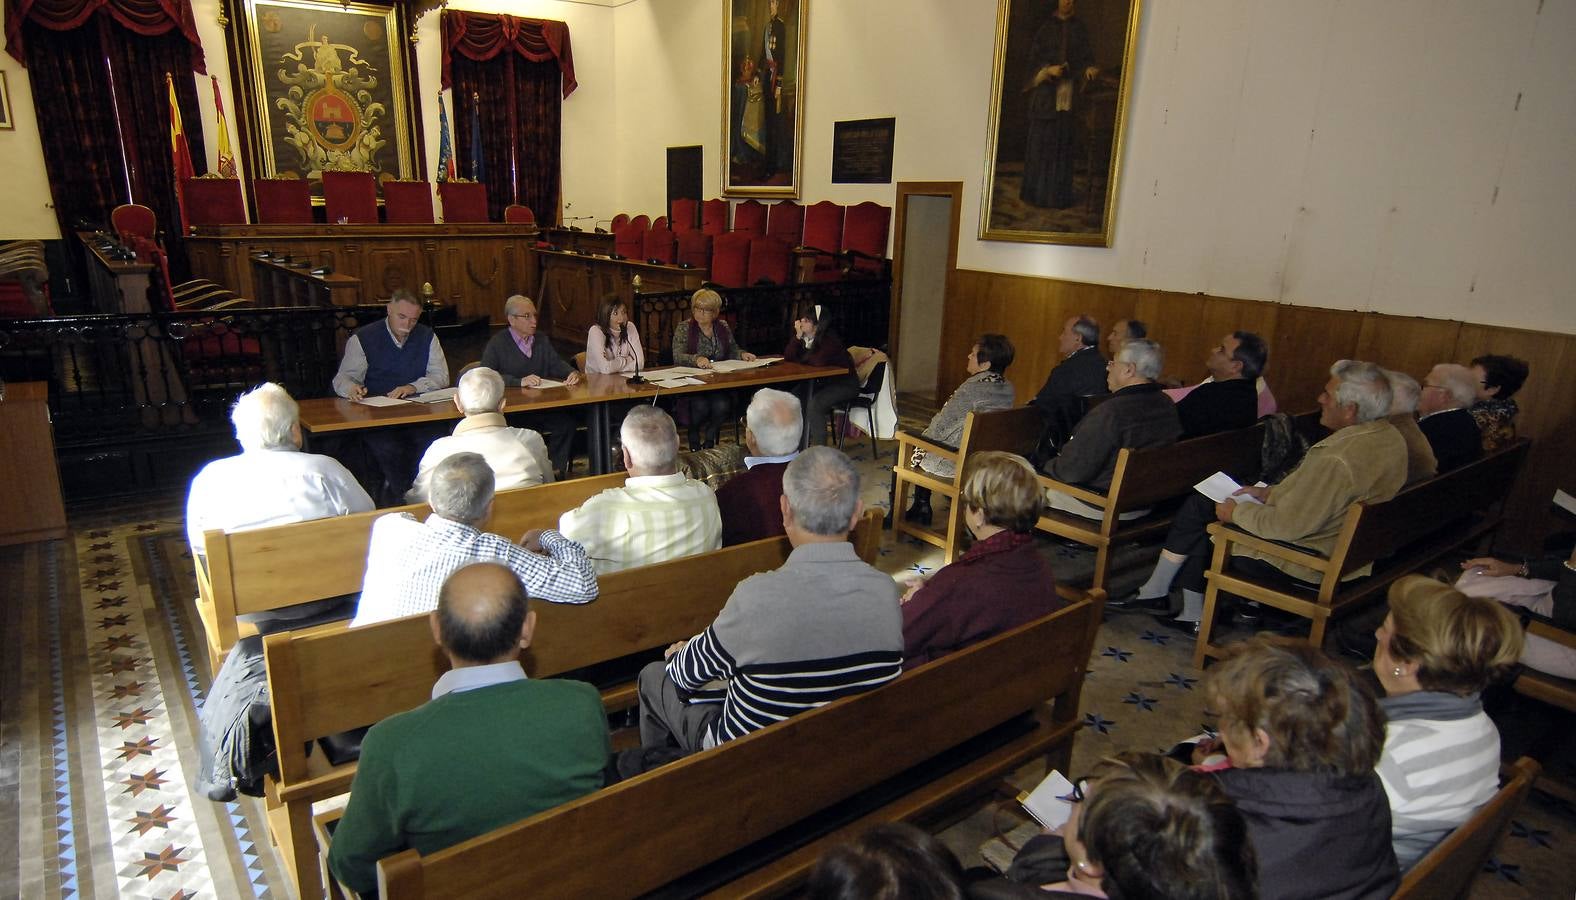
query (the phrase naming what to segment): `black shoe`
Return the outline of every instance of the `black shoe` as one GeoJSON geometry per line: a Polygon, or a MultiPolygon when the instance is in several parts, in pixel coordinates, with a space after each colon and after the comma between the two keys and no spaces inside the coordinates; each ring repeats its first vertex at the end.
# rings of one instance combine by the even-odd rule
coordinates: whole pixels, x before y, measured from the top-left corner
{"type": "Polygon", "coordinates": [[[1197,636],[1199,632],[1199,623],[1194,621],[1187,621],[1176,617],[1155,615],[1154,619],[1157,624],[1165,628],[1192,636],[1197,636]]]}
{"type": "Polygon", "coordinates": [[[1172,609],[1169,596],[1165,595],[1155,598],[1139,598],[1137,589],[1116,599],[1107,601],[1106,609],[1114,612],[1133,613],[1144,613],[1168,616],[1172,614],[1172,609]]]}
{"type": "Polygon", "coordinates": [[[1231,620],[1234,624],[1246,626],[1256,626],[1262,622],[1264,618],[1262,608],[1256,604],[1246,603],[1236,604],[1231,616],[1231,620]]]}
{"type": "Polygon", "coordinates": [[[917,523],[929,527],[933,521],[933,513],[930,501],[915,501],[904,514],[905,521],[917,523]]]}

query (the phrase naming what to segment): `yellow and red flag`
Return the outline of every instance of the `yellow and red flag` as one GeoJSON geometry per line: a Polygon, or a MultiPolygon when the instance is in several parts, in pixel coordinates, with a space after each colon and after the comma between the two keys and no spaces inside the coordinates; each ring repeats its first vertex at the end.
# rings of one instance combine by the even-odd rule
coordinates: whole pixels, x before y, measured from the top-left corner
{"type": "Polygon", "coordinates": [[[172,175],[181,222],[181,234],[185,234],[187,230],[187,219],[183,186],[184,179],[194,178],[194,171],[187,139],[183,127],[176,92],[171,74],[166,72],[166,79],[170,112],[170,135],[172,150],[172,175]]]}
{"type": "Polygon", "coordinates": [[[217,137],[218,141],[217,162],[217,171],[220,176],[227,178],[237,178],[237,171],[230,143],[222,99],[216,77],[211,75],[211,79],[217,120],[217,137]]]}

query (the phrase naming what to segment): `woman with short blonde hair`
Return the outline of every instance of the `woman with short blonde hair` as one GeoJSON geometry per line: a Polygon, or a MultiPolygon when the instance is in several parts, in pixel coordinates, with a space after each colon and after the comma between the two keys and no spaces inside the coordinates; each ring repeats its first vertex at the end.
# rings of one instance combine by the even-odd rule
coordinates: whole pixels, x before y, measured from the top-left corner
{"type": "MultiPolygon", "coordinates": [[[[738,347],[726,321],[721,319],[722,297],[715,290],[703,288],[694,292],[691,299],[691,317],[676,325],[671,345],[674,364],[709,369],[718,360],[740,359],[748,361],[756,359],[755,355],[738,347]]],[[[694,450],[716,445],[721,424],[729,418],[732,410],[732,391],[710,391],[686,396],[683,401],[687,406],[689,449],[694,450]]]]}
{"type": "Polygon", "coordinates": [[[1037,476],[1025,458],[1005,452],[987,451],[968,456],[959,503],[963,504],[965,525],[976,541],[962,557],[937,571],[929,580],[912,582],[902,604],[906,667],[914,667],[1052,613],[1066,604],[1057,594],[1052,573],[1034,545],[1033,531],[1044,504],[1037,476]]]}
{"type": "Polygon", "coordinates": [[[1386,740],[1377,770],[1390,801],[1393,847],[1403,870],[1413,864],[1493,796],[1498,787],[1500,743],[1496,727],[1483,710],[1480,694],[1489,683],[1507,676],[1522,652],[1522,632],[1513,614],[1491,599],[1466,596],[1445,583],[1414,574],[1397,580],[1389,589],[1389,613],[1376,633],[1374,672],[1387,695],[1379,702],[1387,716],[1386,740]]]}

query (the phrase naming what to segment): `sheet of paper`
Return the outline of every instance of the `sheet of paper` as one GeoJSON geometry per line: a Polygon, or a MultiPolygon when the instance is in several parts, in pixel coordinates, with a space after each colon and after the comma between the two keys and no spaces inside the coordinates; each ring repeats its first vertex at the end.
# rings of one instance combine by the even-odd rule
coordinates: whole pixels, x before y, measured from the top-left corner
{"type": "Polygon", "coordinates": [[[758,358],[754,361],[732,360],[723,360],[715,362],[712,367],[714,371],[724,373],[748,370],[763,367],[782,360],[780,356],[771,358],[758,358]]]}
{"type": "Polygon", "coordinates": [[[457,388],[450,387],[426,392],[415,396],[409,399],[422,403],[438,403],[450,400],[457,394],[457,388]]]}
{"type": "Polygon", "coordinates": [[[541,379],[540,382],[531,389],[543,390],[561,387],[565,387],[565,382],[546,379],[541,379]]]}
{"type": "Polygon", "coordinates": [[[1195,489],[1217,503],[1222,502],[1228,498],[1240,503],[1261,504],[1259,500],[1247,494],[1233,496],[1234,492],[1240,489],[1241,485],[1228,475],[1222,472],[1217,472],[1195,485],[1195,489]]]}
{"type": "Polygon", "coordinates": [[[687,366],[672,366],[653,370],[649,370],[645,373],[648,377],[665,379],[686,376],[693,376],[707,374],[710,370],[687,366]]]}
{"type": "Polygon", "coordinates": [[[405,399],[398,399],[380,395],[375,396],[368,396],[356,401],[361,404],[376,407],[382,407],[402,405],[412,402],[405,399]]]}
{"type": "Polygon", "coordinates": [[[1557,506],[1572,514],[1576,514],[1576,498],[1569,493],[1561,489],[1556,489],[1553,499],[1553,503],[1557,506]]]}
{"type": "Polygon", "coordinates": [[[1019,794],[1018,802],[1045,828],[1056,828],[1065,823],[1070,816],[1072,806],[1070,798],[1074,785],[1058,771],[1053,770],[1032,791],[1019,794]]]}
{"type": "Polygon", "coordinates": [[[697,378],[689,377],[681,377],[679,378],[671,378],[654,382],[658,386],[664,388],[673,388],[690,385],[703,385],[707,383],[697,378]]]}

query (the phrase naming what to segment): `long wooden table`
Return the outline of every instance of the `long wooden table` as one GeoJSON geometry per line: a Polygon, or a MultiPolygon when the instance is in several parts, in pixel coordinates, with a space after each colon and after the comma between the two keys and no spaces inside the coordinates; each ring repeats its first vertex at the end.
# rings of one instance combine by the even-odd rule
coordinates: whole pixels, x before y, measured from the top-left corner
{"type": "MultiPolygon", "coordinates": [[[[651,382],[660,377],[664,369],[645,370],[646,384],[629,385],[624,375],[586,374],[579,384],[547,389],[505,388],[505,415],[568,407],[582,407],[585,412],[592,474],[603,474],[610,469],[611,406],[615,404],[718,390],[731,390],[807,381],[813,394],[815,379],[843,376],[847,370],[841,367],[819,367],[781,361],[764,367],[731,373],[712,373],[700,376],[706,383],[663,389],[651,382]]],[[[375,407],[337,397],[299,400],[301,426],[307,438],[384,427],[431,424],[462,418],[453,402],[403,404],[375,407]]]]}
{"type": "Polygon", "coordinates": [[[694,291],[707,279],[708,270],[650,263],[634,259],[617,260],[607,256],[557,250],[536,249],[534,253],[541,278],[534,295],[553,337],[576,344],[584,342],[601,303],[606,297],[616,295],[634,310],[635,278],[640,278],[640,290],[644,292],[694,291]]]}

